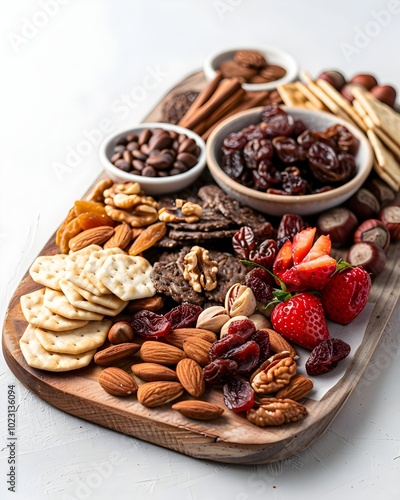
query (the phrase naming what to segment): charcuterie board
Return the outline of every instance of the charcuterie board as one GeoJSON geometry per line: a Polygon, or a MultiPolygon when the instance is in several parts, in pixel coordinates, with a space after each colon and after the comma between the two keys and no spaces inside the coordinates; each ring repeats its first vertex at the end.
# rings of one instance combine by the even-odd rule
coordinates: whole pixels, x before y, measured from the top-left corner
{"type": "MultiPolygon", "coordinates": [[[[304,403],[308,412],[307,417],[296,423],[277,427],[261,428],[254,426],[239,414],[227,410],[221,418],[207,422],[192,420],[167,407],[145,408],[134,398],[119,398],[106,393],[97,381],[101,368],[93,363],[83,369],[62,373],[53,373],[34,369],[28,366],[19,347],[19,341],[26,327],[26,321],[20,308],[19,301],[21,296],[38,288],[27,272],[10,301],[4,324],[2,339],[4,356],[10,369],[23,384],[45,401],[70,414],[119,432],[196,458],[228,463],[255,464],[267,463],[288,458],[304,449],[324,433],[358,383],[385,329],[397,301],[400,287],[400,274],[399,269],[400,249],[399,244],[392,244],[388,252],[388,259],[385,269],[374,281],[370,297],[373,308],[365,333],[358,348],[354,351],[343,375],[318,401],[307,397],[304,403]]],[[[174,92],[201,89],[205,82],[203,73],[195,73],[181,82],[164,97],[144,121],[160,121],[163,103],[174,92]]],[[[222,392],[209,390],[204,396],[206,400],[223,405],[222,392]]],[[[53,234],[43,249],[41,255],[58,253],[53,234]]]]}

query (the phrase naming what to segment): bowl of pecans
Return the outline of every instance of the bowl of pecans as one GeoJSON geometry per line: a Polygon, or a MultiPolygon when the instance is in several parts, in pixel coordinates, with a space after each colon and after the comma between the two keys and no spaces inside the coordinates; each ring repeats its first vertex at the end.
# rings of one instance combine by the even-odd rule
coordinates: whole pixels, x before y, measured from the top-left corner
{"type": "Polygon", "coordinates": [[[101,162],[106,172],[114,182],[138,182],[147,195],[156,195],[174,193],[192,184],[201,174],[206,164],[206,150],[204,140],[197,134],[187,128],[165,123],[156,122],[152,123],[144,123],[128,129],[121,130],[107,137],[100,146],[99,154],[101,162]]]}
{"type": "Polygon", "coordinates": [[[329,113],[299,108],[292,108],[271,104],[238,113],[220,123],[209,136],[207,143],[207,165],[216,183],[230,196],[244,204],[269,215],[281,216],[288,212],[300,215],[312,215],[341,204],[351,197],[365,182],[372,168],[373,158],[371,146],[362,131],[345,120],[329,113]]]}
{"type": "Polygon", "coordinates": [[[235,78],[240,81],[244,90],[253,91],[271,91],[276,89],[277,85],[284,84],[294,81],[297,77],[298,73],[298,65],[295,59],[289,54],[271,47],[264,48],[249,48],[231,49],[209,55],[204,62],[203,70],[207,80],[211,80],[216,77],[217,72],[221,73],[223,78],[235,78]]]}

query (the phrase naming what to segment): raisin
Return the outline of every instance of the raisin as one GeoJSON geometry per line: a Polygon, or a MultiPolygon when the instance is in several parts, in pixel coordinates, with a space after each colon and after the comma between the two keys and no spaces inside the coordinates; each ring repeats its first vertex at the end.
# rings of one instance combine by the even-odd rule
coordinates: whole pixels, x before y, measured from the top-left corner
{"type": "Polygon", "coordinates": [[[288,137],[284,137],[278,136],[273,139],[272,143],[279,159],[285,164],[297,162],[300,158],[300,150],[296,141],[292,138],[288,137]]]}
{"type": "Polygon", "coordinates": [[[235,412],[244,412],[249,410],[253,407],[254,403],[254,391],[248,381],[237,378],[235,378],[223,385],[224,402],[227,407],[231,410],[235,412]]]}
{"type": "Polygon", "coordinates": [[[232,178],[237,180],[240,179],[244,172],[245,166],[241,151],[233,149],[223,148],[222,168],[227,175],[232,178]]]}
{"type": "Polygon", "coordinates": [[[243,226],[240,230],[235,233],[232,238],[232,245],[235,252],[238,257],[242,259],[248,260],[249,258],[250,252],[254,250],[256,244],[253,230],[247,226],[243,226]]]}
{"type": "Polygon", "coordinates": [[[351,349],[349,344],[338,338],[331,338],[322,341],[313,349],[305,364],[306,370],[308,375],[320,375],[329,372],[335,368],[340,360],[346,358],[349,354],[351,349]]]}
{"type": "Polygon", "coordinates": [[[306,193],[307,185],[306,181],[300,176],[294,174],[287,171],[283,171],[281,175],[282,179],[282,186],[283,190],[286,194],[293,195],[303,195],[306,193]]]}
{"type": "Polygon", "coordinates": [[[244,134],[240,132],[233,132],[226,137],[223,142],[223,146],[227,148],[234,149],[243,149],[246,144],[247,140],[244,134]]]}
{"type": "Polygon", "coordinates": [[[253,231],[256,242],[261,242],[267,239],[276,239],[277,232],[270,222],[265,222],[263,223],[256,226],[258,227],[253,228],[253,231]]]}
{"type": "Polygon", "coordinates": [[[285,214],[281,219],[280,223],[278,227],[277,236],[277,244],[278,248],[282,247],[286,240],[292,240],[295,235],[300,232],[306,228],[305,222],[302,217],[296,214],[285,214]]]}
{"type": "Polygon", "coordinates": [[[134,330],[134,333],[140,336],[148,339],[149,338],[158,339],[156,338],[164,337],[169,334],[172,328],[171,322],[164,316],[148,310],[140,310],[129,321],[134,330]]]}
{"type": "Polygon", "coordinates": [[[285,113],[283,114],[278,114],[271,116],[265,124],[265,128],[264,129],[266,134],[273,137],[282,136],[290,137],[293,132],[295,127],[295,123],[293,117],[285,113]]]}
{"type": "Polygon", "coordinates": [[[322,182],[330,182],[336,179],[335,173],[338,169],[339,163],[336,153],[332,147],[321,141],[317,141],[309,148],[308,153],[309,164],[314,177],[322,182]]]}
{"type": "Polygon", "coordinates": [[[267,330],[258,330],[248,339],[257,343],[260,349],[259,359],[258,364],[261,364],[269,358],[271,354],[270,343],[270,339],[269,334],[267,330]]]}
{"type": "Polygon", "coordinates": [[[237,369],[237,364],[235,361],[228,359],[223,359],[217,358],[206,365],[203,369],[203,373],[204,379],[207,383],[214,384],[220,384],[224,383],[232,377],[236,373],[237,369]]]}
{"type": "Polygon", "coordinates": [[[197,305],[185,302],[172,309],[163,316],[171,322],[172,329],[194,327],[200,314],[203,310],[202,307],[197,305]]]}
{"type": "Polygon", "coordinates": [[[222,359],[230,359],[235,361],[238,365],[237,372],[243,374],[248,374],[258,366],[260,357],[260,346],[253,340],[249,340],[243,344],[228,350],[224,355],[223,353],[222,359]]]}
{"type": "Polygon", "coordinates": [[[268,269],[271,269],[276,256],[278,251],[277,245],[275,239],[268,239],[263,242],[253,251],[249,252],[249,260],[263,266],[268,269]]]}
{"type": "Polygon", "coordinates": [[[245,284],[252,290],[256,300],[263,303],[267,303],[273,299],[273,294],[275,282],[271,275],[264,269],[260,267],[256,267],[247,273],[245,277],[245,284]]]}

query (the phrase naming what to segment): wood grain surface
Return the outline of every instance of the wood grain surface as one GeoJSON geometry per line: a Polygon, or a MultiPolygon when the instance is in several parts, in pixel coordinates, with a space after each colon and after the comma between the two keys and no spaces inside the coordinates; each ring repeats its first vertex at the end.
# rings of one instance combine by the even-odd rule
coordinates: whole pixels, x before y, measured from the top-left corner
{"type": "MultiPolygon", "coordinates": [[[[148,409],[139,404],[135,398],[120,398],[107,394],[98,383],[97,378],[101,368],[92,363],[86,368],[72,372],[54,373],[37,370],[28,366],[20,350],[19,341],[27,325],[19,305],[20,296],[40,287],[26,274],[19,285],[10,302],[4,323],[2,336],[3,354],[10,369],[23,384],[45,401],[70,414],[114,430],[196,458],[228,463],[261,464],[285,459],[301,451],[322,435],[341,408],[361,377],[382,335],[398,299],[400,284],[399,262],[400,246],[393,243],[388,252],[388,261],[384,271],[374,281],[369,301],[375,304],[368,326],[361,344],[354,354],[346,371],[337,384],[327,392],[321,400],[306,399],[304,403],[309,414],[299,423],[263,429],[251,424],[243,417],[227,410],[221,418],[211,422],[199,422],[186,418],[169,408],[148,409]]],[[[200,89],[204,84],[203,73],[197,73],[185,79],[167,94],[144,121],[160,121],[163,103],[174,92],[190,89],[200,89]]],[[[224,406],[221,392],[214,389],[207,389],[204,399],[224,406]]],[[[53,235],[40,254],[58,253],[53,235]]],[[[129,368],[130,364],[120,363],[122,367],[129,368]]]]}

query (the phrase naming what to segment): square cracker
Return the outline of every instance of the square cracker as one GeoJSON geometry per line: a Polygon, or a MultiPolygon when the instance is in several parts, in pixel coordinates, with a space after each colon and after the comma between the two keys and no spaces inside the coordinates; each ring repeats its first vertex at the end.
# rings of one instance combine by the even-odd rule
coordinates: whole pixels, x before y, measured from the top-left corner
{"type": "Polygon", "coordinates": [[[97,321],[103,319],[103,315],[76,307],[70,303],[64,293],[47,288],[45,292],[43,303],[50,311],[66,318],[77,320],[97,321]]]}
{"type": "Polygon", "coordinates": [[[152,266],[146,259],[140,256],[132,256],[124,254],[116,254],[108,257],[104,263],[99,273],[99,277],[108,289],[121,299],[127,301],[154,296],[156,292],[151,279],[152,266]]]}
{"type": "Polygon", "coordinates": [[[118,297],[112,293],[110,293],[98,296],[90,293],[90,292],[77,286],[77,285],[70,283],[71,287],[83,297],[87,301],[104,307],[108,309],[119,309],[122,305],[126,305],[128,301],[123,301],[118,297]]]}
{"type": "Polygon", "coordinates": [[[118,248],[111,248],[109,249],[103,249],[92,252],[84,268],[83,272],[87,276],[89,280],[96,288],[102,294],[108,294],[110,293],[109,289],[105,286],[99,278],[98,274],[101,268],[108,256],[116,254],[125,254],[127,253],[118,248]]]}
{"type": "Polygon", "coordinates": [[[113,317],[118,315],[125,308],[129,301],[123,301],[119,298],[119,306],[111,308],[87,300],[76,290],[75,285],[66,280],[62,280],[60,283],[62,288],[63,293],[65,294],[69,302],[76,307],[89,311],[90,311],[107,316],[113,317]]]}
{"type": "Polygon", "coordinates": [[[100,321],[92,321],[87,325],[83,327],[63,332],[54,332],[39,328],[34,329],[36,337],[40,343],[47,351],[64,354],[81,354],[99,347],[103,344],[107,337],[108,332],[112,325],[112,320],[104,320],[100,321]]]}
{"type": "Polygon", "coordinates": [[[78,285],[79,287],[84,288],[96,295],[100,295],[103,293],[90,281],[90,277],[84,270],[85,266],[90,258],[91,253],[102,248],[97,245],[91,245],[76,252],[71,252],[68,256],[66,263],[66,277],[70,282],[78,285]]]}
{"type": "Polygon", "coordinates": [[[20,301],[21,308],[24,316],[27,321],[34,326],[56,331],[63,331],[85,326],[88,322],[87,320],[72,320],[51,312],[48,308],[44,306],[44,299],[45,289],[43,288],[38,290],[21,296],[20,301]]]}
{"type": "Polygon", "coordinates": [[[61,372],[79,369],[88,365],[91,361],[96,351],[96,348],[83,353],[77,354],[66,354],[52,353],[46,350],[39,341],[35,333],[35,327],[29,324],[19,342],[22,353],[28,365],[34,368],[55,372],[61,372]]]}
{"type": "Polygon", "coordinates": [[[29,273],[33,280],[37,283],[55,290],[60,290],[59,281],[65,277],[65,272],[67,255],[63,254],[54,254],[56,255],[41,256],[37,257],[29,269],[29,273]]]}

